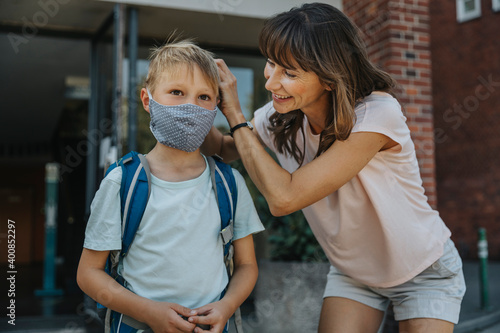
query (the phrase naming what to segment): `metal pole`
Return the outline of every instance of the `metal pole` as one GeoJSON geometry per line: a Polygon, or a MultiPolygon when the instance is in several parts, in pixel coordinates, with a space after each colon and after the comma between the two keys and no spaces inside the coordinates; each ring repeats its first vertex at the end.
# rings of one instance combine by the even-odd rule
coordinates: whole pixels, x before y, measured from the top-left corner
{"type": "Polygon", "coordinates": [[[116,4],[114,8],[114,24],[113,47],[113,95],[112,99],[113,129],[113,144],[116,148],[118,157],[122,155],[122,112],[121,108],[122,88],[122,75],[123,61],[124,27],[125,26],[124,19],[125,19],[124,14],[125,5],[121,4],[116,4]]]}
{"type": "Polygon", "coordinates": [[[46,163],[46,176],[45,180],[46,184],[45,224],[45,252],[44,265],[43,288],[42,290],[36,290],[35,293],[38,296],[58,296],[63,294],[63,290],[55,288],[56,272],[55,262],[56,256],[57,234],[57,221],[58,199],[59,171],[59,164],[55,163],[46,163]]]}
{"type": "MultiPolygon", "coordinates": [[[[90,84],[91,94],[90,98],[87,125],[88,133],[92,133],[98,129],[98,114],[99,92],[98,87],[99,73],[98,46],[96,41],[91,41],[90,68],[90,84]]],[[[90,206],[96,189],[97,169],[98,147],[95,147],[95,149],[91,149],[86,160],[86,172],[85,215],[85,221],[90,214],[90,206]]],[[[92,143],[88,142],[89,146],[92,143]]]]}
{"type": "Polygon", "coordinates": [[[129,10],[129,32],[128,30],[129,37],[128,46],[129,68],[128,107],[129,112],[128,119],[129,128],[128,141],[128,150],[133,151],[137,150],[137,76],[137,67],[138,33],[138,16],[137,9],[132,6],[129,10]]]}
{"type": "MultiPolygon", "coordinates": [[[[111,13],[101,25],[91,40],[90,57],[90,86],[91,92],[88,111],[87,129],[88,133],[100,133],[104,135],[106,133],[101,133],[102,129],[99,128],[99,121],[105,117],[100,116],[100,104],[104,99],[104,92],[99,91],[99,87],[101,87],[99,73],[100,68],[99,55],[99,42],[104,38],[106,31],[113,25],[113,13],[111,13]]],[[[86,160],[86,175],[85,210],[85,222],[90,215],[90,205],[97,189],[98,159],[100,140],[100,135],[95,143],[91,143],[88,137],[88,145],[96,144],[95,148],[90,150],[86,160]]]]}
{"type": "Polygon", "coordinates": [[[478,253],[480,268],[480,285],[481,305],[481,309],[485,310],[489,310],[490,306],[489,299],[489,293],[488,270],[488,246],[486,234],[486,230],[483,228],[479,228],[478,233],[479,237],[478,246],[478,253]]]}

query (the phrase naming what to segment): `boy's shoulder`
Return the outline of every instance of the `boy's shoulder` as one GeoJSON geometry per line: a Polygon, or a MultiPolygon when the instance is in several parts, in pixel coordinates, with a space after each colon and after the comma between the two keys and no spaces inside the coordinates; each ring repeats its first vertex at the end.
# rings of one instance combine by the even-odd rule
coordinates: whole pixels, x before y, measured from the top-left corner
{"type": "Polygon", "coordinates": [[[122,171],[120,167],[116,167],[107,174],[104,179],[105,181],[109,181],[114,183],[121,184],[122,176],[122,171]]]}
{"type": "MultiPolygon", "coordinates": [[[[230,172],[233,176],[236,182],[236,185],[240,185],[243,180],[243,184],[244,183],[244,179],[240,172],[236,169],[231,166],[230,164],[226,163],[216,156],[214,157],[210,157],[213,158],[219,166],[222,165],[224,166],[225,171],[229,173],[230,172]]],[[[206,157],[208,161],[208,159],[209,157],[206,157]]]]}

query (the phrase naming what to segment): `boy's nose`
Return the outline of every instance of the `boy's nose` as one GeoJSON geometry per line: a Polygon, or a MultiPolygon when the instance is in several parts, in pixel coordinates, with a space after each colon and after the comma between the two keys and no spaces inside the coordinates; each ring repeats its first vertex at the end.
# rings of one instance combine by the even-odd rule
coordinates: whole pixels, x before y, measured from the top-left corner
{"type": "Polygon", "coordinates": [[[187,104],[191,104],[198,105],[200,104],[198,99],[195,97],[191,97],[187,99],[186,102],[187,104]]]}

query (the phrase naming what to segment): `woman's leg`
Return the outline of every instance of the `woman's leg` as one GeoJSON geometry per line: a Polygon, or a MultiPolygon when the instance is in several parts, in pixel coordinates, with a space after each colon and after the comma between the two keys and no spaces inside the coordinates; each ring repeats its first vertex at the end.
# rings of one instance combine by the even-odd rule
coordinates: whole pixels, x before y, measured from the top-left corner
{"type": "Polygon", "coordinates": [[[336,333],[340,332],[359,333],[376,333],[383,319],[384,312],[350,299],[339,297],[327,297],[324,298],[318,330],[319,333],[336,333]]]}
{"type": "Polygon", "coordinates": [[[400,321],[399,326],[399,333],[426,333],[430,332],[437,333],[452,333],[454,328],[454,324],[446,321],[437,319],[421,318],[417,318],[413,319],[400,321]]]}

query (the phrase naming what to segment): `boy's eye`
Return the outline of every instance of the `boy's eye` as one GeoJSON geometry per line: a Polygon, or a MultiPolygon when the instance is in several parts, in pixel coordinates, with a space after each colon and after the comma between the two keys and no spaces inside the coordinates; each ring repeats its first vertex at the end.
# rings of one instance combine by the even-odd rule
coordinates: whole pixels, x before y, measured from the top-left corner
{"type": "Polygon", "coordinates": [[[178,90],[172,90],[170,93],[174,95],[182,95],[182,91],[178,90]]]}
{"type": "Polygon", "coordinates": [[[199,98],[204,101],[208,101],[211,100],[210,96],[208,95],[200,95],[200,96],[199,98]]]}

